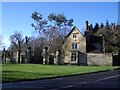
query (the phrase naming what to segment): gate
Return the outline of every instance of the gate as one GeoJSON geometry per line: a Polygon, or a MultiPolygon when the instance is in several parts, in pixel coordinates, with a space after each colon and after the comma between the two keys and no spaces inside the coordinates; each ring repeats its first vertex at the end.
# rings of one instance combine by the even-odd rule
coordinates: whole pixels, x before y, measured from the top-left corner
{"type": "Polygon", "coordinates": [[[115,54],[111,55],[113,56],[113,66],[120,66],[120,53],[119,54],[115,54]]]}

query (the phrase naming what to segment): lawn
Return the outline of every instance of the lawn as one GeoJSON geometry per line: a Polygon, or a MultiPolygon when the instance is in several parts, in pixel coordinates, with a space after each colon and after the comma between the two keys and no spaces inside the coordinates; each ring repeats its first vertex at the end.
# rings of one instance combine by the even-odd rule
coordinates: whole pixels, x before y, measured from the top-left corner
{"type": "Polygon", "coordinates": [[[36,79],[51,78],[53,77],[64,76],[78,74],[93,72],[95,72],[105,70],[111,70],[116,68],[120,68],[116,66],[117,67],[107,66],[66,66],[52,65],[48,65],[32,64],[2,64],[2,82],[7,82],[20,81],[29,80],[36,79]]]}

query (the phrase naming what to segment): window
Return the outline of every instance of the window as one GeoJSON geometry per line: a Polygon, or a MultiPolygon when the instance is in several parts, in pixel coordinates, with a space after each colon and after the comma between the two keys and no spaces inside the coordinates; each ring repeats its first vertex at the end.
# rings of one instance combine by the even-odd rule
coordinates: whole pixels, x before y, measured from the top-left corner
{"type": "Polygon", "coordinates": [[[73,43],[72,45],[72,49],[77,49],[77,44],[73,43]]]}
{"type": "Polygon", "coordinates": [[[76,61],[76,56],[77,56],[76,52],[71,52],[71,61],[76,61]]]}
{"type": "Polygon", "coordinates": [[[73,38],[77,38],[77,35],[75,34],[73,34],[73,38]]]}

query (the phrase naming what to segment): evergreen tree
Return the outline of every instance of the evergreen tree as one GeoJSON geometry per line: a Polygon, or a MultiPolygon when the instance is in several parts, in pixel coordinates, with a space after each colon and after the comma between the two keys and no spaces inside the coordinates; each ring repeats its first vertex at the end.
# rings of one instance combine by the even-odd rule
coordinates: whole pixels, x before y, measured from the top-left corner
{"type": "Polygon", "coordinates": [[[97,32],[99,28],[99,24],[97,23],[96,23],[93,30],[93,34],[97,34],[95,33],[97,32]]]}
{"type": "Polygon", "coordinates": [[[106,29],[110,29],[108,20],[106,20],[106,26],[105,27],[106,29]]]}
{"type": "Polygon", "coordinates": [[[103,28],[104,26],[103,22],[102,24],[101,22],[100,28],[103,28]]]}
{"type": "Polygon", "coordinates": [[[91,24],[89,25],[90,33],[94,32],[93,31],[93,25],[91,24]]]}

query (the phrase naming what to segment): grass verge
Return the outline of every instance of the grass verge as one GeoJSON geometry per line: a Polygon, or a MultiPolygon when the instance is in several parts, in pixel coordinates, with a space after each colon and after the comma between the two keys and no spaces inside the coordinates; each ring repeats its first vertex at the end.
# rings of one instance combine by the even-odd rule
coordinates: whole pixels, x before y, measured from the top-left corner
{"type": "Polygon", "coordinates": [[[2,64],[2,82],[4,82],[2,83],[7,82],[22,81],[29,80],[39,79],[50,78],[62,76],[72,75],[79,74],[88,73],[102,71],[106,70],[110,70],[115,69],[120,67],[116,66],[112,67],[114,66],[66,66],[52,65],[48,65],[32,64],[2,64]]]}

